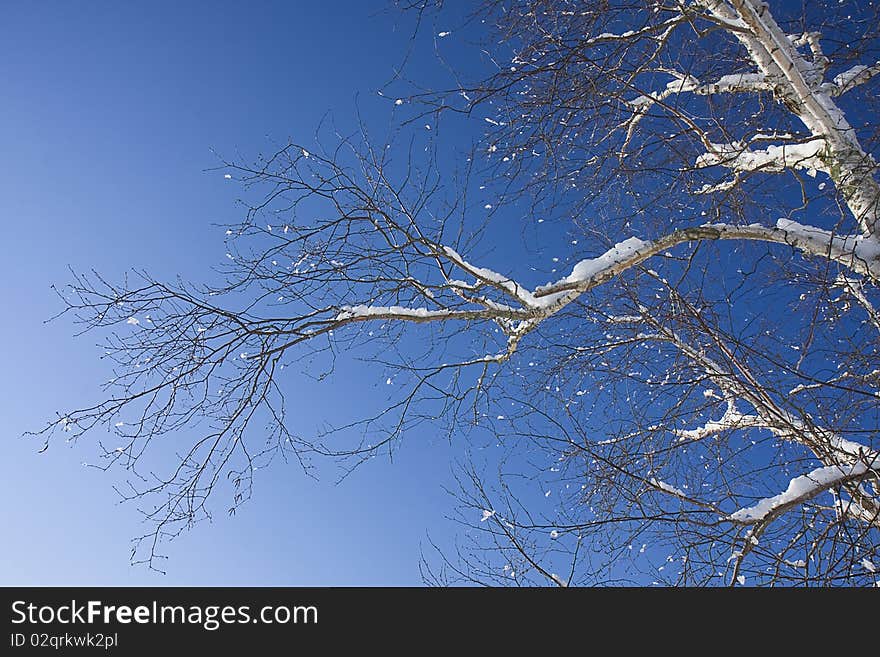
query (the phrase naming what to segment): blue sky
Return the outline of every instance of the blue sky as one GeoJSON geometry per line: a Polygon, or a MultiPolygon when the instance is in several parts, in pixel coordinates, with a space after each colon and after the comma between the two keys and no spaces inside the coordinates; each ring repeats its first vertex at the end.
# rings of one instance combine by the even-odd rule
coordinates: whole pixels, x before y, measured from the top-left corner
{"type": "MultiPolygon", "coordinates": [[[[5,251],[0,267],[6,293],[2,337],[5,375],[0,381],[5,432],[0,448],[1,583],[7,585],[198,585],[419,584],[418,557],[428,531],[442,535],[450,529],[443,517],[451,502],[440,486],[450,481],[448,446],[428,434],[401,451],[393,463],[377,460],[337,486],[335,470],[324,467],[320,481],[305,478],[295,465],[274,467],[258,481],[255,499],[230,520],[219,505],[213,524],[200,526],[168,545],[165,577],[128,564],[129,539],[143,529],[133,506],[119,504],[111,486],[120,478],[82,465],[93,457],[95,436],[74,447],[56,441],[46,454],[37,454],[38,443],[19,437],[71,403],[93,401],[108,373],[92,335],[73,339],[74,326],[66,319],[43,323],[61,308],[49,285],[68,281],[67,267],[98,270],[112,279],[131,267],[148,268],[158,279],[180,275],[202,281],[224,255],[223,232],[212,224],[238,221],[237,190],[218,173],[205,171],[218,163],[211,151],[252,155],[272,141],[294,138],[306,143],[327,111],[344,124],[353,118],[356,104],[368,117],[382,119],[389,106],[374,95],[401,61],[409,34],[396,15],[378,12],[384,3],[334,2],[332,13],[316,3],[7,3],[0,24],[0,153],[0,203],[5,251]]],[[[313,395],[301,418],[306,425],[334,413],[334,399],[313,395]]],[[[374,389],[380,384],[355,370],[352,388],[374,389]]]]}
{"type": "MultiPolygon", "coordinates": [[[[393,461],[377,458],[337,485],[340,470],[325,462],[314,481],[293,464],[278,463],[259,474],[253,499],[231,519],[223,512],[228,500],[216,498],[214,522],[200,525],[164,547],[166,576],[129,564],[129,539],[145,531],[134,506],[120,503],[112,488],[122,476],[82,466],[96,457],[98,432],[74,446],[57,439],[45,454],[36,453],[42,443],[20,435],[39,428],[59,410],[101,399],[100,383],[112,376],[93,334],[74,338],[75,326],[66,318],[44,323],[62,308],[50,286],[70,280],[68,269],[97,271],[114,282],[131,268],[146,269],[158,280],[217,281],[211,268],[225,263],[224,227],[241,219],[240,187],[223,176],[216,153],[245,163],[289,140],[308,146],[329,115],[342,134],[353,132],[359,115],[381,140],[392,121],[394,94],[405,94],[403,81],[390,88],[386,99],[376,95],[406,58],[406,77],[426,87],[448,87],[453,82],[436,53],[451,57],[476,77],[487,62],[466,47],[467,30],[429,18],[407,59],[413,16],[402,17],[383,1],[341,0],[330,5],[303,2],[201,3],[17,3],[4,6],[0,30],[0,205],[5,250],[0,265],[6,302],[0,329],[5,377],[0,378],[4,433],[0,448],[0,528],[0,585],[420,585],[419,556],[430,538],[446,545],[467,530],[447,519],[456,506],[443,487],[455,487],[452,471],[468,440],[482,463],[493,464],[498,446],[488,431],[452,441],[428,428],[409,435],[393,461]],[[453,38],[437,39],[437,33],[451,29],[453,38]]],[[[558,279],[574,261],[597,254],[597,244],[574,226],[564,208],[543,218],[494,198],[491,189],[470,190],[475,208],[489,208],[487,236],[468,256],[502,272],[514,269],[529,286],[558,279]]],[[[308,386],[286,391],[295,401],[295,430],[307,433],[330,418],[361,416],[382,408],[389,372],[340,357],[331,390],[308,386]]],[[[484,128],[490,107],[480,106],[469,123],[453,119],[426,132],[420,122],[412,126],[415,148],[440,132],[443,146],[467,148],[484,128]]],[[[763,313],[778,325],[801,289],[790,287],[732,305],[731,325],[763,313]]],[[[736,263],[768,248],[725,244],[705,270],[720,281],[736,263]]],[[[551,501],[545,473],[530,482],[542,515],[566,492],[558,487],[551,501]]],[[[516,372],[528,372],[542,345],[537,340],[520,348],[516,372]]],[[[488,418],[518,431],[504,397],[488,418]]],[[[787,200],[774,177],[762,190],[774,202],[787,200]]],[[[446,177],[462,163],[441,150],[439,163],[446,177]]],[[[596,415],[627,422],[628,416],[598,403],[596,415]]],[[[816,204],[807,218],[818,223],[837,219],[816,204]]],[[[666,561],[659,547],[636,559],[666,561]]],[[[466,518],[479,528],[478,512],[468,508],[466,518]]],[[[781,340],[794,339],[798,327],[780,332],[781,340]]],[[[721,296],[723,286],[711,282],[705,289],[721,296]]],[[[658,178],[644,177],[646,196],[658,178]]],[[[397,119],[412,110],[409,104],[397,110],[397,119]]],[[[688,199],[695,223],[700,209],[688,199]]]]}

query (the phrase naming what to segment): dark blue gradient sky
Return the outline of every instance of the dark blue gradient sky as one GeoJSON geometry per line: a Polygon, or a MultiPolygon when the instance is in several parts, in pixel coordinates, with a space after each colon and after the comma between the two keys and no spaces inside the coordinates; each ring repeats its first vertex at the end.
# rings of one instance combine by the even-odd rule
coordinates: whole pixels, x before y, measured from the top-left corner
{"type": "MultiPolygon", "coordinates": [[[[205,171],[219,163],[212,151],[253,155],[273,142],[294,138],[306,144],[327,112],[351,126],[357,108],[371,120],[381,120],[391,105],[375,96],[405,55],[411,24],[392,13],[381,13],[385,3],[349,1],[328,4],[303,2],[251,3],[5,3],[0,20],[0,213],[4,237],[0,267],[5,295],[0,341],[4,348],[0,393],[4,432],[0,450],[1,585],[147,584],[194,585],[418,584],[418,556],[429,532],[443,536],[450,530],[443,516],[451,502],[440,486],[450,481],[449,446],[429,434],[400,451],[393,463],[377,460],[336,486],[337,470],[324,468],[318,481],[305,477],[295,464],[274,466],[257,481],[255,499],[230,519],[219,503],[214,521],[186,533],[166,548],[165,577],[128,564],[129,539],[143,530],[134,505],[120,505],[111,487],[121,477],[81,465],[94,459],[96,435],[73,447],[57,440],[45,454],[36,454],[40,444],[19,434],[39,427],[60,408],[94,400],[109,372],[91,335],[73,339],[74,326],[67,319],[43,323],[62,308],[49,286],[69,280],[68,265],[78,270],[96,269],[114,280],[133,267],[149,269],[158,279],[179,275],[201,281],[224,256],[223,231],[212,224],[238,221],[237,189],[217,172],[205,171]]],[[[301,421],[306,426],[338,411],[339,400],[380,394],[385,376],[354,369],[349,390],[334,398],[302,391],[301,421]]]]}

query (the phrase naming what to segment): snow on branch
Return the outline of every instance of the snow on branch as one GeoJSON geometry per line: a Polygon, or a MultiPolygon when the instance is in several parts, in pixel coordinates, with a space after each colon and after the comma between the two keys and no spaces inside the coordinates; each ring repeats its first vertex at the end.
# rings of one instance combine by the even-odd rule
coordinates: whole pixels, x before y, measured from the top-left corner
{"type": "Polygon", "coordinates": [[[620,33],[604,32],[590,37],[584,44],[588,46],[598,45],[604,43],[623,41],[631,41],[646,37],[656,37],[657,33],[664,33],[686,20],[686,16],[680,14],[656,24],[650,24],[640,29],[634,30],[630,30],[620,33]]]}
{"type": "MultiPolygon", "coordinates": [[[[880,280],[880,242],[872,238],[855,235],[837,236],[827,231],[781,218],[775,227],[754,224],[743,226],[724,224],[708,224],[679,230],[652,241],[631,237],[620,242],[598,256],[581,260],[573,266],[570,274],[555,282],[537,287],[532,291],[512,278],[490,269],[472,264],[450,247],[434,245],[439,260],[447,260],[477,280],[473,285],[447,279],[447,283],[456,293],[478,307],[472,308],[430,308],[363,304],[341,306],[330,324],[386,319],[420,322],[455,320],[496,320],[511,338],[508,355],[515,349],[520,339],[542,321],[554,315],[584,293],[657,254],[684,242],[719,239],[756,240],[790,245],[809,254],[834,260],[859,273],[880,280]],[[512,307],[471,293],[481,286],[495,289],[517,302],[520,307],[512,307]]],[[[730,408],[718,424],[677,434],[685,438],[701,437],[705,432],[741,425],[748,419],[730,408]]]]}
{"type": "Polygon", "coordinates": [[[570,275],[563,279],[566,282],[575,282],[588,280],[633,256],[637,255],[640,248],[644,247],[647,243],[635,237],[631,237],[619,243],[597,258],[580,260],[574,267],[570,275]]]}
{"type": "Polygon", "coordinates": [[[752,172],[756,171],[779,172],[789,169],[798,169],[805,170],[812,175],[819,171],[830,173],[825,161],[826,144],[823,139],[817,138],[803,143],[772,145],[762,150],[751,150],[741,143],[732,143],[728,144],[714,143],[710,144],[710,151],[698,157],[695,164],[699,169],[719,165],[736,172],[752,172]]]}
{"type": "Polygon", "coordinates": [[[652,241],[646,241],[633,237],[618,243],[600,256],[578,262],[569,275],[553,283],[537,287],[532,295],[537,299],[552,298],[539,304],[544,307],[561,301],[560,293],[568,291],[585,291],[669,248],[686,242],[706,240],[750,240],[772,242],[789,245],[811,255],[828,258],[871,278],[880,279],[880,240],[859,235],[837,236],[827,231],[780,218],[775,227],[752,224],[741,226],[721,223],[707,224],[678,230],[652,241]]]}
{"type": "Polygon", "coordinates": [[[707,95],[725,93],[770,91],[773,88],[768,83],[764,75],[760,73],[736,73],[722,76],[717,81],[701,85],[693,90],[696,95],[707,95]]]}
{"type": "Polygon", "coordinates": [[[833,79],[833,83],[830,90],[833,96],[839,96],[862,84],[867,82],[880,73],[880,60],[871,66],[857,65],[838,75],[833,79]]]}
{"type": "Polygon", "coordinates": [[[448,310],[429,310],[423,307],[417,308],[410,308],[398,306],[371,306],[362,304],[354,306],[344,306],[334,319],[338,321],[373,318],[380,319],[388,319],[392,318],[401,319],[426,320],[438,318],[446,318],[455,313],[448,310]]]}
{"type": "Polygon", "coordinates": [[[753,426],[761,426],[761,424],[756,416],[744,415],[738,411],[733,400],[728,399],[726,411],[720,419],[716,421],[711,420],[707,422],[702,426],[690,430],[676,429],[671,432],[683,441],[688,440],[692,441],[700,440],[726,430],[753,426]]]}
{"type": "Polygon", "coordinates": [[[793,246],[818,255],[824,250],[828,257],[856,270],[876,278],[876,274],[880,257],[880,240],[873,237],[865,237],[857,235],[835,235],[829,231],[812,226],[808,226],[781,217],[775,226],[780,230],[785,232],[793,246]]]}
{"type": "Polygon", "coordinates": [[[842,517],[848,517],[870,525],[875,525],[880,527],[880,505],[878,505],[878,511],[873,512],[863,507],[854,500],[844,500],[839,498],[835,500],[835,508],[838,514],[842,517]]]}
{"type": "Polygon", "coordinates": [[[770,520],[792,507],[807,501],[836,486],[861,478],[880,466],[880,456],[875,455],[871,460],[860,460],[850,465],[834,465],[819,467],[807,474],[793,478],[785,491],[775,496],[763,499],[753,506],[741,509],[728,516],[728,520],[742,524],[753,524],[770,520]]]}
{"type": "MultiPolygon", "coordinates": [[[[807,447],[818,458],[827,464],[841,465],[862,462],[880,464],[880,453],[863,444],[846,439],[834,432],[812,423],[808,423],[775,405],[768,407],[764,398],[755,395],[734,377],[730,376],[727,369],[685,340],[674,331],[664,327],[658,327],[660,333],[672,342],[686,355],[702,365],[710,379],[721,388],[728,400],[728,409],[723,418],[717,424],[729,428],[760,428],[767,429],[780,439],[807,447]],[[733,406],[738,398],[752,405],[755,414],[742,414],[733,406]]],[[[686,437],[700,438],[709,433],[703,428],[684,433],[686,437]]],[[[716,398],[714,391],[708,391],[703,394],[711,398],[716,398]]],[[[747,370],[743,369],[747,378],[754,378],[747,370]]],[[[715,427],[709,422],[706,427],[711,431],[715,427]]],[[[745,366],[740,362],[739,366],[742,370],[745,366]]],[[[683,432],[674,432],[681,436],[683,432]]]]}
{"type": "Polygon", "coordinates": [[[628,102],[633,111],[620,152],[621,156],[626,152],[633,137],[636,128],[642,119],[655,104],[660,104],[671,96],[684,93],[692,93],[696,95],[707,96],[715,94],[745,92],[758,92],[772,90],[772,86],[768,84],[763,73],[741,73],[725,75],[713,82],[704,83],[693,76],[675,71],[666,71],[675,78],[661,91],[645,94],[641,94],[628,102]]]}
{"type": "Polygon", "coordinates": [[[688,500],[689,498],[683,491],[665,482],[652,477],[649,481],[651,485],[659,490],[669,494],[683,499],[688,500]]]}
{"type": "Polygon", "coordinates": [[[662,91],[639,95],[628,103],[640,111],[675,94],[686,93],[692,93],[696,95],[709,95],[726,93],[771,91],[772,87],[767,83],[764,75],[760,73],[739,73],[724,75],[713,82],[703,83],[692,75],[675,72],[671,72],[674,78],[662,91]]]}
{"type": "MultiPolygon", "coordinates": [[[[775,228],[760,225],[736,226],[725,224],[708,224],[679,230],[651,242],[632,237],[619,242],[597,257],[584,259],[575,264],[569,274],[556,282],[536,287],[533,291],[512,278],[490,269],[472,264],[450,247],[433,245],[439,261],[446,260],[476,279],[477,283],[471,284],[449,278],[445,271],[447,287],[476,307],[442,307],[433,308],[364,303],[339,306],[331,318],[319,321],[323,330],[307,334],[314,335],[344,323],[375,320],[396,320],[418,322],[457,320],[497,320],[513,340],[508,355],[525,334],[542,321],[554,315],[585,292],[663,251],[685,242],[718,239],[739,239],[767,241],[790,245],[807,253],[832,259],[860,273],[880,279],[880,244],[875,239],[858,236],[836,236],[826,231],[787,220],[779,220],[775,228]],[[518,308],[474,294],[481,286],[497,290],[517,302],[518,308]]],[[[734,422],[730,410],[720,422],[734,422]]]]}
{"type": "Polygon", "coordinates": [[[536,302],[528,290],[510,278],[490,269],[473,265],[467,261],[453,249],[447,246],[442,246],[440,250],[452,263],[481,282],[502,291],[525,306],[532,306],[536,302]]]}
{"type": "MultiPolygon", "coordinates": [[[[781,218],[775,227],[754,224],[743,226],[724,224],[708,224],[679,230],[652,241],[631,237],[613,246],[597,257],[584,259],[575,264],[570,274],[555,282],[537,287],[532,291],[512,278],[492,270],[472,264],[450,247],[433,245],[439,261],[445,260],[477,279],[474,285],[447,278],[447,285],[468,302],[475,304],[475,308],[435,308],[360,304],[337,307],[336,316],[322,322],[323,331],[345,323],[375,320],[396,320],[416,322],[488,320],[497,322],[509,338],[506,353],[490,358],[498,362],[510,357],[523,337],[540,323],[557,313],[584,293],[657,254],[684,242],[719,239],[754,240],[786,244],[812,255],[831,259],[859,273],[880,280],[880,243],[873,238],[856,235],[838,236],[824,230],[781,218]],[[519,303],[519,307],[512,307],[472,293],[481,286],[497,290],[519,303]]],[[[743,415],[729,402],[728,409],[720,420],[689,430],[677,430],[675,434],[684,440],[699,439],[724,429],[768,425],[755,417],[743,415]]]]}
{"type": "MultiPolygon", "coordinates": [[[[746,25],[747,30],[729,30],[747,50],[752,61],[773,85],[775,94],[783,99],[813,136],[825,140],[827,150],[822,159],[826,164],[821,169],[804,161],[803,165],[815,170],[828,170],[864,233],[871,236],[880,233],[878,214],[880,186],[875,178],[876,162],[860,145],[857,134],[825,86],[818,83],[817,69],[824,69],[825,61],[810,62],[798,51],[796,43],[780,28],[766,3],[758,0],[701,0],[700,4],[708,9],[710,14],[722,20],[737,19],[746,25]]],[[[849,85],[866,71],[856,71],[851,79],[845,72],[842,82],[849,85]]],[[[733,160],[734,166],[753,165],[747,156],[746,161],[733,160]]],[[[779,164],[780,158],[769,158],[768,165],[779,164]]],[[[781,162],[790,163],[787,154],[782,154],[781,162]]]]}
{"type": "Polygon", "coordinates": [[[639,95],[628,103],[639,112],[644,112],[652,105],[659,101],[661,101],[674,94],[689,92],[693,92],[701,86],[699,80],[690,75],[686,75],[677,73],[673,73],[674,79],[668,83],[663,91],[639,95]]]}

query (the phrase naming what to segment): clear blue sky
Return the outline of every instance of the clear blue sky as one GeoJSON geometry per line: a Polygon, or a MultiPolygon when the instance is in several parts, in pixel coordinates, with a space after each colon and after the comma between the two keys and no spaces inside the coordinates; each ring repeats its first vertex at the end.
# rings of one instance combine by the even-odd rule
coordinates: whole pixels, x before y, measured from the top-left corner
{"type": "MultiPolygon", "coordinates": [[[[358,113],[379,135],[391,124],[392,102],[377,95],[407,56],[413,16],[402,18],[382,0],[340,0],[330,3],[283,1],[246,3],[6,2],[0,15],[0,222],[3,232],[0,274],[5,294],[0,331],[2,345],[0,475],[0,585],[419,585],[419,556],[429,537],[446,545],[468,529],[446,519],[456,506],[443,487],[456,488],[451,469],[464,448],[430,432],[409,436],[392,462],[377,458],[337,486],[338,469],[325,463],[316,482],[294,465],[277,464],[259,474],[253,499],[232,518],[225,515],[226,499],[215,500],[215,517],[164,547],[166,576],[129,564],[129,539],[145,531],[134,506],[120,503],[112,487],[122,476],[81,465],[96,458],[98,432],[74,446],[57,439],[45,454],[36,453],[42,442],[22,438],[22,432],[39,428],[58,411],[100,400],[99,384],[112,376],[92,335],[73,338],[75,326],[66,318],[45,324],[62,306],[49,286],[70,280],[68,269],[95,270],[116,281],[130,268],[147,269],[156,278],[211,282],[211,267],[224,263],[224,224],[241,220],[237,183],[225,180],[212,151],[246,161],[290,139],[307,146],[329,111],[343,132],[354,129],[358,113]]],[[[572,241],[570,217],[538,225],[506,212],[492,212],[493,232],[479,247],[479,263],[505,272],[512,262],[530,285],[556,280],[571,263],[598,252],[591,240],[572,241]]],[[[382,408],[387,373],[342,357],[332,395],[308,387],[288,392],[299,401],[296,429],[305,432],[344,411],[349,416],[382,408]]],[[[429,19],[406,66],[407,77],[431,88],[453,83],[436,53],[466,62],[470,72],[487,62],[465,47],[467,31],[429,19]],[[454,35],[439,41],[435,35],[450,28],[454,35]]],[[[771,307],[781,313],[800,291],[791,287],[735,310],[749,316],[771,307]]],[[[486,125],[477,115],[467,132],[444,129],[443,139],[463,147],[486,125]]],[[[720,247],[719,272],[741,259],[739,246],[720,247]]],[[[538,513],[545,504],[542,483],[536,479],[538,513]]],[[[665,566],[666,553],[646,554],[665,566]]],[[[457,3],[447,11],[464,11],[471,3],[457,3]]],[[[526,348],[518,356],[531,366],[526,348]]]]}
{"type": "MultiPolygon", "coordinates": [[[[0,448],[0,527],[0,584],[9,585],[197,585],[419,584],[418,556],[427,534],[446,536],[450,525],[442,517],[452,503],[440,486],[450,482],[449,447],[428,435],[400,452],[395,463],[375,461],[337,487],[332,467],[316,483],[293,466],[273,468],[257,482],[255,499],[230,520],[219,505],[215,521],[187,533],[168,547],[165,577],[128,564],[129,539],[143,529],[133,506],[119,505],[111,486],[119,477],[80,465],[96,453],[90,439],[72,448],[59,441],[45,454],[36,454],[38,444],[19,437],[71,403],[93,401],[108,373],[92,335],[72,339],[73,327],[68,320],[42,323],[61,308],[49,285],[68,281],[67,265],[79,270],[94,268],[115,279],[129,267],[147,268],[159,279],[180,274],[200,281],[224,257],[223,234],[211,224],[239,220],[234,188],[218,174],[204,171],[218,163],[210,151],[254,155],[272,139],[308,141],[327,110],[343,123],[353,118],[356,105],[375,119],[388,110],[374,96],[403,58],[409,33],[395,15],[381,13],[384,2],[153,3],[5,3],[0,24],[0,209],[4,238],[0,271],[6,292],[0,335],[4,350],[0,393],[4,432],[0,448]]],[[[305,424],[334,412],[333,399],[316,397],[301,417],[305,424]]],[[[379,382],[366,379],[352,382],[369,390],[379,382]]]]}

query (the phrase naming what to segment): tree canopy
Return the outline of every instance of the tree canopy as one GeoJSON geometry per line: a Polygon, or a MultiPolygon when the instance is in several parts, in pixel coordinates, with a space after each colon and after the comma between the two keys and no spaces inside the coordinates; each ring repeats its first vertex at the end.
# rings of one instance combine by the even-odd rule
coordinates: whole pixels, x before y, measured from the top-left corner
{"type": "MultiPolygon", "coordinates": [[[[255,469],[280,456],[293,457],[308,471],[318,457],[340,458],[353,467],[430,427],[474,446],[454,492],[458,517],[467,528],[456,548],[425,554],[424,578],[431,583],[758,585],[873,584],[880,564],[880,454],[878,445],[880,225],[876,154],[880,24],[874,3],[732,0],[596,2],[511,0],[485,3],[460,29],[482,37],[484,77],[457,68],[453,88],[424,90],[398,80],[383,92],[396,121],[392,138],[376,141],[368,130],[311,144],[289,143],[255,161],[222,160],[222,172],[243,185],[248,205],[241,223],[225,228],[229,244],[222,285],[159,281],[142,271],[117,284],[95,273],[77,275],[61,297],[84,328],[101,332],[116,370],[104,400],[60,414],[41,435],[111,426],[121,445],[104,451],[105,463],[131,471],[129,498],[147,501],[148,528],[135,557],[151,564],[161,541],[201,518],[219,481],[233,482],[233,509],[249,497],[255,469]],[[280,372],[293,366],[319,377],[331,376],[335,359],[361,357],[397,371],[388,404],[354,423],[305,434],[288,408],[293,389],[280,372]],[[167,473],[141,473],[140,463],[186,430],[174,444],[178,465],[167,473]],[[552,257],[533,235],[546,228],[569,253],[552,257]],[[507,257],[505,243],[518,235],[532,257],[507,257]],[[491,458],[476,448],[485,439],[501,447],[491,458]],[[443,142],[452,129],[474,137],[443,142]]],[[[420,1],[407,8],[422,17],[445,8],[420,1]]]]}

